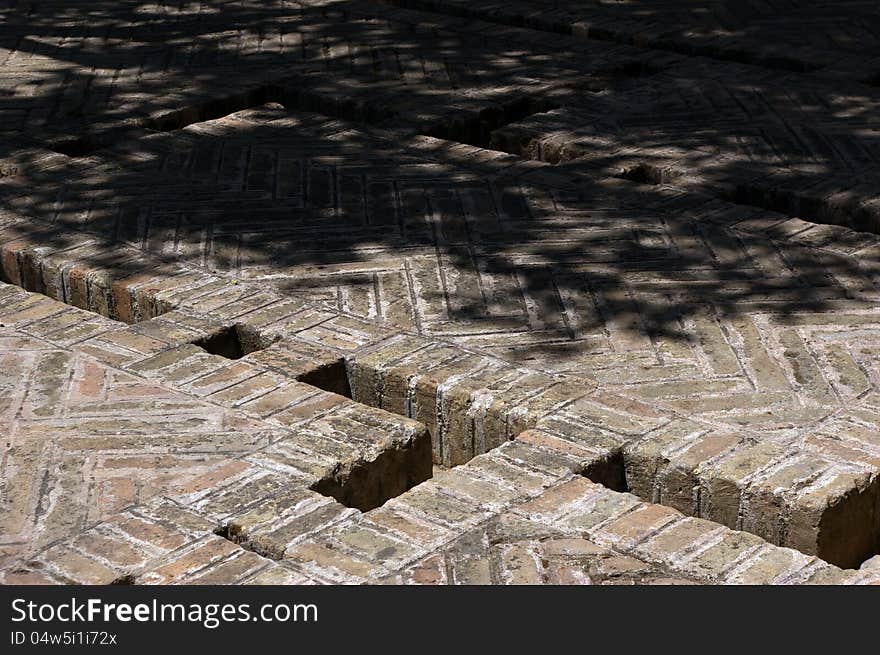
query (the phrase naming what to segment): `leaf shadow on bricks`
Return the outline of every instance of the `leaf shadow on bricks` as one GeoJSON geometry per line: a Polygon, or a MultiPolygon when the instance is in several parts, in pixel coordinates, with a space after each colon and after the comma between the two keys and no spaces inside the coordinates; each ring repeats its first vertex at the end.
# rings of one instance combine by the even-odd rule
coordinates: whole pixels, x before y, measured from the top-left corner
{"type": "Polygon", "coordinates": [[[624,2],[579,2],[575,0],[511,0],[500,5],[492,0],[383,0],[386,4],[519,27],[523,26],[560,35],[576,34],[591,39],[641,45],[674,52],[801,72],[819,69],[850,58],[870,62],[880,56],[880,41],[877,30],[880,21],[872,0],[840,0],[832,4],[805,0],[760,3],[737,0],[666,0],[628,0],[624,2]]]}
{"type": "MultiPolygon", "coordinates": [[[[57,248],[70,247],[73,231],[85,231],[192,267],[266,282],[345,311],[437,335],[498,334],[519,337],[517,358],[563,358],[595,339],[607,343],[616,333],[687,343],[687,320],[700,315],[733,316],[766,311],[781,315],[830,309],[841,299],[870,308],[871,262],[823,250],[823,256],[783,235],[736,233],[724,223],[770,215],[764,208],[728,205],[709,195],[692,195],[621,181],[599,180],[621,161],[615,149],[601,146],[603,137],[618,145],[679,142],[678,165],[705,170],[721,182],[742,160],[727,161],[703,146],[737,139],[729,121],[705,122],[699,129],[659,131],[655,121],[616,123],[610,110],[636,100],[635,116],[657,110],[660,85],[627,74],[613,78],[626,51],[588,43],[559,64],[540,45],[513,47],[506,39],[455,35],[404,22],[369,20],[368,4],[344,2],[304,3],[291,9],[252,3],[204,5],[200,11],[151,9],[149,4],[92,3],[46,5],[39,14],[12,13],[3,30],[4,46],[36,59],[5,79],[10,131],[17,124],[25,133],[4,140],[15,169],[0,189],[1,205],[49,227],[43,242],[57,248]],[[548,167],[509,169],[477,158],[461,166],[458,143],[440,143],[428,152],[338,117],[419,133],[461,111],[543,83],[563,107],[534,117],[534,122],[571,116],[600,143],[561,160],[571,176],[548,179],[548,167]],[[46,163],[36,162],[50,144],[72,139],[82,150],[46,163]],[[599,95],[578,85],[611,74],[611,90],[599,95]],[[262,106],[219,119],[224,113],[271,99],[288,104],[262,106]]],[[[87,255],[88,263],[127,273],[134,264],[124,251],[87,255]]],[[[668,165],[667,153],[644,148],[638,163],[647,170],[668,165]]],[[[753,175],[779,175],[779,157],[751,161],[753,175]]],[[[805,122],[827,120],[827,105],[799,107],[805,122]]],[[[825,161],[797,175],[820,178],[828,173],[825,161]]],[[[843,122],[836,128],[858,139],[858,125],[843,122]]],[[[758,90],[781,101],[784,94],[767,87],[758,90]]]]}

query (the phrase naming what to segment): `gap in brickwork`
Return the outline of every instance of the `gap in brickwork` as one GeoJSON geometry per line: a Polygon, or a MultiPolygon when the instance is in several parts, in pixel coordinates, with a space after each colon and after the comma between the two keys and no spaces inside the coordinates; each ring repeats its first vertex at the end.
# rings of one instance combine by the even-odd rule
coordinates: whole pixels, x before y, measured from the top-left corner
{"type": "MultiPolygon", "coordinates": [[[[333,498],[345,506],[362,511],[374,509],[431,478],[434,470],[431,438],[425,432],[425,438],[415,441],[413,447],[382,450],[372,459],[346,463],[336,467],[309,488],[318,493],[333,498]]],[[[822,514],[818,528],[818,556],[833,564],[846,568],[855,568],[878,551],[877,522],[878,512],[877,496],[879,483],[876,479],[868,488],[851,494],[822,514]]],[[[234,325],[217,331],[208,337],[205,344],[229,357],[261,348],[262,338],[258,330],[234,325]]],[[[579,472],[589,479],[616,491],[627,491],[630,465],[621,454],[613,456],[579,472]]],[[[344,361],[340,358],[319,372],[311,371],[300,376],[318,382],[324,387],[337,387],[344,383],[350,386],[344,361]]],[[[463,403],[454,415],[447,417],[454,423],[467,422],[468,403],[463,403]]],[[[632,489],[646,501],[675,506],[665,498],[651,499],[644,489],[632,489]]],[[[495,447],[517,435],[505,436],[495,447]]],[[[730,527],[740,527],[724,523],[730,527]]]]}
{"type": "Polygon", "coordinates": [[[593,463],[579,474],[584,477],[613,491],[625,493],[630,491],[627,480],[624,457],[622,451],[617,450],[610,456],[593,463]]]}
{"type": "MultiPolygon", "coordinates": [[[[431,478],[433,474],[433,463],[431,441],[425,430],[426,438],[413,440],[413,446],[402,448],[387,448],[381,451],[372,460],[364,460],[337,465],[331,472],[313,484],[310,489],[336,500],[342,504],[363,511],[369,511],[431,478]]],[[[211,354],[234,360],[267,347],[276,339],[263,337],[259,331],[244,324],[235,324],[220,329],[190,343],[211,354]]],[[[319,366],[293,379],[334,392],[340,391],[349,398],[352,394],[345,374],[344,360],[319,366]],[[320,387],[309,381],[320,383],[320,387]]],[[[21,285],[7,280],[4,273],[0,278],[6,283],[59,304],[73,306],[67,302],[26,289],[21,285]]],[[[88,308],[79,308],[98,316],[103,315],[88,308]]],[[[236,535],[228,533],[223,535],[231,539],[236,535]]]]}
{"type": "Polygon", "coordinates": [[[297,376],[297,380],[326,391],[352,399],[352,392],[345,365],[344,359],[340,357],[339,359],[329,363],[323,363],[308,371],[297,376]]]}
{"type": "MultiPolygon", "coordinates": [[[[310,490],[332,499],[345,506],[363,512],[375,509],[432,478],[435,467],[432,462],[430,440],[419,440],[415,447],[407,449],[384,449],[375,459],[335,470],[310,486],[310,490]]],[[[235,523],[226,523],[213,530],[215,534],[264,557],[278,560],[283,558],[284,552],[272,543],[268,544],[250,535],[235,523]]]]}
{"type": "MultiPolygon", "coordinates": [[[[415,440],[410,448],[386,448],[371,460],[338,465],[324,477],[309,486],[310,490],[332,499],[345,506],[363,512],[375,509],[432,478],[435,470],[430,438],[415,440]]],[[[215,534],[262,556],[273,559],[282,559],[283,553],[247,534],[240,525],[226,523],[213,530],[215,534]]]]}
{"type": "Polygon", "coordinates": [[[815,223],[837,225],[861,232],[880,233],[880,213],[867,202],[863,203],[856,195],[849,203],[834,204],[829,195],[815,196],[792,189],[765,187],[755,184],[737,185],[735,192],[721,191],[715,194],[721,199],[737,204],[744,205],[781,213],[815,223]]]}
{"type": "MultiPolygon", "coordinates": [[[[864,202],[856,196],[847,203],[836,197],[834,203],[830,194],[815,196],[793,189],[767,187],[753,183],[736,185],[732,190],[708,181],[702,182],[672,167],[661,167],[646,163],[639,163],[609,176],[641,184],[679,186],[677,180],[687,178],[687,190],[704,193],[733,204],[771,211],[818,224],[836,225],[860,232],[880,234],[880,213],[869,198],[864,202]]],[[[576,150],[567,153],[564,147],[547,148],[537,139],[496,138],[498,133],[493,133],[488,144],[479,146],[493,151],[506,153],[556,166],[576,162],[584,155],[576,150]]],[[[459,139],[437,136],[461,143],[471,143],[459,139]]]]}
{"type": "Polygon", "coordinates": [[[249,539],[235,526],[229,524],[226,524],[214,530],[214,534],[235,544],[243,549],[269,559],[280,560],[283,558],[283,552],[278,552],[273,549],[264,547],[260,542],[249,539]]]}
{"type": "Polygon", "coordinates": [[[654,179],[650,174],[647,167],[643,165],[639,165],[624,170],[614,177],[627,180],[641,184],[647,184],[654,185],[659,184],[659,181],[654,179]]]}
{"type": "Polygon", "coordinates": [[[196,104],[140,120],[134,125],[97,134],[82,135],[53,141],[47,145],[50,150],[72,157],[83,157],[108,146],[140,130],[151,132],[169,132],[183,129],[191,125],[222,118],[234,113],[263,106],[272,103],[280,104],[287,110],[317,113],[330,118],[346,120],[357,123],[374,124],[387,120],[396,114],[391,108],[371,102],[358,99],[341,98],[311,89],[301,81],[288,80],[256,87],[246,91],[196,104]]]}
{"type": "Polygon", "coordinates": [[[557,109],[561,106],[552,100],[532,97],[521,97],[503,104],[486,108],[457,120],[447,120],[426,130],[423,135],[484,148],[490,148],[494,131],[502,127],[540,113],[545,113],[557,109]]]}
{"type": "Polygon", "coordinates": [[[676,172],[656,167],[649,164],[639,164],[625,169],[613,177],[632,181],[641,184],[657,185],[668,184],[677,177],[680,177],[676,172]]]}
{"type": "Polygon", "coordinates": [[[211,354],[218,355],[230,359],[236,360],[248,354],[261,350],[266,347],[261,341],[259,333],[252,328],[243,324],[237,324],[226,326],[206,336],[196,340],[191,343],[211,354]]]}
{"type": "Polygon", "coordinates": [[[243,540],[240,531],[230,524],[224,524],[213,531],[216,535],[233,542],[241,544],[243,540]]]}
{"type": "Polygon", "coordinates": [[[311,490],[334,499],[346,506],[364,512],[380,507],[390,500],[433,477],[433,465],[431,439],[418,440],[415,446],[404,449],[386,448],[379,453],[374,460],[348,467],[344,470],[335,470],[317,482],[310,486],[311,490]]]}
{"type": "Polygon", "coordinates": [[[262,557],[275,560],[282,560],[284,554],[283,549],[273,548],[268,547],[259,540],[254,540],[250,539],[241,531],[240,527],[230,524],[224,524],[213,531],[214,534],[235,544],[243,549],[254,553],[262,557]]]}
{"type": "Polygon", "coordinates": [[[229,523],[226,523],[213,530],[214,534],[231,542],[239,546],[243,549],[253,552],[261,556],[271,559],[279,560],[283,558],[283,553],[276,553],[264,548],[261,548],[259,544],[247,538],[242,532],[240,527],[229,523]]]}
{"type": "MultiPolygon", "coordinates": [[[[380,407],[357,394],[352,393],[352,383],[343,357],[328,364],[324,364],[298,376],[298,380],[327,391],[355,399],[358,402],[389,411],[408,418],[414,418],[387,407],[380,407]]],[[[607,458],[598,460],[579,473],[593,482],[607,487],[615,491],[628,492],[623,455],[622,451],[616,451],[607,458]]],[[[461,462],[445,464],[434,460],[433,467],[447,470],[465,463],[461,462]]],[[[450,418],[454,422],[467,422],[460,420],[464,417],[459,414],[450,418]]],[[[494,447],[482,452],[473,452],[473,457],[493,451],[494,447]]],[[[501,443],[514,439],[517,435],[508,435],[501,443]]],[[[466,414],[469,406],[465,405],[458,412],[466,414]]],[[[436,438],[432,431],[432,439],[436,438]]],[[[434,430],[438,429],[435,425],[434,430]]]]}
{"type": "MultiPolygon", "coordinates": [[[[858,198],[848,205],[831,204],[827,195],[813,196],[794,190],[765,187],[758,184],[739,184],[732,190],[718,189],[708,182],[703,185],[696,186],[696,190],[707,193],[732,204],[770,211],[814,223],[837,225],[861,232],[880,233],[880,216],[866,208],[861,208],[858,198]]],[[[676,186],[676,180],[682,177],[681,173],[673,169],[658,167],[643,163],[626,169],[614,176],[641,184],[676,186]]]]}
{"type": "MultiPolygon", "coordinates": [[[[469,453],[469,457],[456,461],[444,461],[441,453],[447,448],[446,443],[450,436],[443,428],[448,423],[467,423],[467,418],[461,415],[468,409],[461,406],[456,413],[445,420],[440,418],[439,411],[444,404],[441,398],[441,381],[434,381],[435,386],[428,391],[425,402],[439,412],[433,421],[416,416],[412,407],[419,402],[411,397],[406,400],[399,398],[390,402],[376,395],[369,390],[365,392],[363,386],[358,384],[357,379],[365,371],[355,372],[356,364],[352,367],[344,357],[337,362],[318,367],[300,375],[298,379],[329,392],[338,393],[341,388],[344,392],[339,394],[351,398],[356,402],[414,420],[427,426],[433,446],[431,455],[432,465],[452,468],[466,463],[473,457],[488,451],[469,453]]],[[[380,384],[393,386],[399,389],[409,389],[407,396],[411,393],[409,377],[392,374],[380,384]]],[[[380,371],[370,366],[368,375],[380,377],[380,371]]]]}
{"type": "Polygon", "coordinates": [[[158,116],[141,119],[136,125],[125,130],[111,130],[104,133],[72,137],[50,143],[49,148],[62,154],[73,157],[87,156],[93,152],[110,145],[138,128],[158,132],[167,132],[182,129],[192,124],[217,119],[236,112],[260,106],[271,101],[270,86],[261,86],[244,92],[167,112],[158,116]]]}

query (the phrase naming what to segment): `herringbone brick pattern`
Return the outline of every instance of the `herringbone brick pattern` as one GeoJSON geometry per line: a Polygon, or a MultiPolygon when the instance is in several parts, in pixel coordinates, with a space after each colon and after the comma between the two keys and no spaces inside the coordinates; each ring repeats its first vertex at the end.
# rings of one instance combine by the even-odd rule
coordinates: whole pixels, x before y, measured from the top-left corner
{"type": "Polygon", "coordinates": [[[476,18],[516,26],[524,25],[545,31],[576,35],[584,38],[613,41],[787,70],[804,71],[827,69],[864,77],[880,60],[880,24],[874,3],[863,0],[836,2],[801,0],[756,1],[714,0],[699,2],[682,2],[678,0],[640,0],[624,2],[545,0],[514,1],[501,4],[489,1],[441,0],[387,0],[389,4],[476,18]]]}
{"type": "Polygon", "coordinates": [[[210,406],[122,372],[108,369],[86,356],[54,347],[50,344],[7,329],[2,332],[3,353],[0,359],[5,385],[3,397],[4,450],[2,463],[3,503],[0,515],[3,526],[3,552],[6,557],[22,554],[82,528],[122,508],[166,490],[181,481],[210,470],[268,441],[258,426],[210,406]]]}
{"type": "MultiPolygon", "coordinates": [[[[702,198],[670,198],[661,193],[632,196],[629,188],[591,182],[574,194],[567,186],[533,182],[535,174],[510,168],[493,178],[480,179],[471,166],[453,166],[443,152],[426,157],[421,139],[399,154],[381,133],[372,135],[315,115],[292,115],[270,107],[125,144],[89,158],[44,169],[44,187],[59,189],[51,205],[42,195],[9,193],[9,205],[17,211],[127,242],[155,255],[176,256],[187,265],[252,280],[269,280],[283,291],[322,301],[328,309],[359,315],[431,337],[443,337],[543,369],[588,374],[602,386],[648,402],[658,410],[699,418],[704,423],[679,436],[663,435],[661,453],[677,453],[706,431],[723,430],[737,435],[720,451],[709,451],[720,467],[765,441],[773,447],[761,453],[760,476],[750,470],[748,485],[762,484],[800,452],[811,460],[789,491],[797,497],[841,480],[876,475],[878,452],[869,428],[848,430],[845,445],[815,435],[827,425],[840,426],[841,411],[867,426],[874,424],[871,336],[876,330],[875,290],[869,263],[877,238],[854,234],[829,241],[828,229],[757,210],[741,210],[702,198]],[[245,217],[264,207],[264,222],[256,226],[245,217]],[[712,222],[699,219],[706,210],[719,213],[712,222]],[[124,174],[110,173],[124,163],[124,174]]],[[[647,497],[663,499],[664,474],[656,471],[639,483],[647,497]]],[[[715,511],[696,500],[669,500],[674,506],[703,516],[715,511]]],[[[789,527],[769,529],[783,543],[789,527]]],[[[743,527],[743,519],[732,513],[724,522],[743,527]]]]}
{"type": "MultiPolygon", "coordinates": [[[[514,35],[498,39],[488,52],[480,31],[444,32],[442,42],[435,38],[439,26],[429,22],[417,28],[370,3],[329,0],[250,2],[224,1],[177,6],[136,2],[90,2],[92,20],[83,24],[84,12],[71,10],[64,1],[6,8],[0,35],[0,59],[3,63],[2,84],[7,93],[2,106],[5,145],[33,146],[43,139],[62,142],[74,137],[142,127],[188,119],[194,112],[180,109],[208,105],[220,110],[273,82],[283,86],[293,101],[304,86],[313,89],[312,97],[338,109],[367,102],[374,108],[371,121],[394,119],[396,115],[437,117],[439,105],[464,107],[481,97],[485,100],[517,86],[533,86],[541,75],[573,73],[564,63],[551,64],[546,47],[530,53],[514,35]],[[346,89],[346,98],[340,98],[330,80],[346,89]]],[[[578,74],[603,71],[616,59],[617,49],[587,47],[593,61],[585,62],[578,74]]]]}
{"type": "Polygon", "coordinates": [[[554,531],[539,523],[531,524],[516,517],[505,518],[467,534],[439,553],[432,554],[400,575],[399,581],[414,584],[693,584],[688,577],[668,573],[663,568],[601,546],[583,537],[570,537],[554,531]]]}
{"type": "MultiPolygon", "coordinates": [[[[230,478],[264,479],[274,467],[275,486],[301,488],[327,478],[321,489],[333,488],[329,481],[356,474],[365,461],[392,453],[399,438],[407,442],[427,434],[411,421],[366,408],[355,414],[348,399],[208,353],[192,345],[185,350],[144,334],[119,330],[120,324],[99,317],[99,328],[79,337],[71,350],[56,343],[53,334],[64,340],[69,331],[56,325],[59,319],[88,317],[88,313],[2,284],[1,324],[3,387],[2,420],[4,440],[0,518],[4,527],[2,545],[3,563],[16,562],[51,542],[70,537],[121,509],[162,494],[197,494],[230,478]],[[245,463],[247,455],[270,465],[245,463]],[[293,458],[289,466],[280,465],[286,455],[293,458]]],[[[194,337],[170,321],[152,333],[166,339],[194,337]]],[[[420,475],[417,462],[405,462],[403,486],[412,486],[411,475],[420,475]]],[[[370,481],[360,481],[360,494],[345,496],[358,503],[370,481]]],[[[393,482],[385,481],[386,493],[394,493],[393,482]]]]}
{"type": "Polygon", "coordinates": [[[865,231],[877,232],[877,168],[878,155],[876,94],[856,88],[832,94],[830,82],[806,78],[786,83],[775,72],[731,71],[722,79],[712,79],[704,62],[670,69],[584,104],[574,103],[493,132],[492,143],[495,148],[553,162],[573,162],[576,166],[595,170],[599,175],[615,175],[655,183],[666,183],[824,223],[843,225],[865,231]]]}
{"type": "Polygon", "coordinates": [[[55,300],[0,286],[0,427],[4,580],[64,582],[798,583],[872,581],[873,564],[846,574],[880,550],[878,230],[875,17],[868,3],[851,1],[848,31],[817,3],[536,3],[330,2],[93,3],[90,22],[57,2],[2,10],[0,100],[0,268],[4,280],[55,300]]]}
{"type": "Polygon", "coordinates": [[[444,13],[453,3],[433,3],[429,14],[367,2],[314,2],[256,5],[226,2],[180,11],[146,5],[96,6],[97,32],[73,40],[65,35],[79,25],[74,17],[62,22],[48,4],[27,15],[29,31],[16,11],[10,11],[5,46],[9,100],[3,111],[8,130],[3,171],[29,169],[40,141],[76,155],[133,130],[165,129],[269,100],[422,133],[479,134],[494,147],[551,161],[585,158],[604,174],[626,174],[668,180],[819,221],[876,231],[879,224],[873,167],[876,162],[876,90],[856,80],[843,88],[841,66],[866,70],[874,17],[867,2],[846,3],[848,12],[864,21],[862,38],[843,38],[829,7],[716,3],[695,7],[673,2],[622,8],[553,3],[549,30],[559,23],[570,32],[579,11],[603,14],[599,22],[621,22],[620,11],[637,12],[650,34],[655,23],[687,26],[680,38],[700,51],[701,34],[766,24],[774,39],[759,33],[732,47],[748,61],[767,48],[798,52],[789,42],[780,45],[777,19],[784,14],[793,40],[817,31],[836,58],[821,48],[799,64],[771,54],[756,57],[765,68],[691,58],[644,49],[669,45],[667,38],[622,38],[627,46],[559,36],[492,23],[530,24],[534,6],[514,3],[502,11],[467,9],[488,22],[472,24],[444,13]],[[514,107],[543,99],[543,113],[512,130],[496,130],[493,120],[517,118],[514,107]],[[772,67],[813,69],[814,58],[829,67],[826,74],[795,74],[772,67]],[[553,57],[560,37],[573,57],[553,57]],[[159,93],[158,88],[174,86],[175,94],[159,93]],[[179,40],[165,38],[168,33],[186,35],[179,40]],[[862,55],[850,55],[855,41],[862,55]]]}
{"type": "MultiPolygon", "coordinates": [[[[806,226],[791,236],[783,216],[743,210],[732,227],[691,219],[664,207],[664,197],[642,205],[622,191],[594,184],[573,196],[568,190],[532,184],[512,176],[482,179],[466,168],[451,168],[414,150],[393,153],[389,142],[315,115],[289,116],[279,109],[263,109],[145,139],[129,147],[47,170],[41,182],[53,193],[22,195],[7,202],[19,211],[128,242],[158,255],[177,256],[190,266],[272,283],[343,312],[387,322],[424,335],[442,336],[542,368],[587,372],[601,381],[688,412],[747,427],[781,429],[815,422],[873,390],[871,335],[877,328],[875,287],[869,270],[858,260],[877,243],[873,237],[853,235],[842,247],[821,239],[822,228],[806,226]],[[755,233],[747,228],[763,217],[776,227],[755,233]],[[137,157],[121,175],[110,172],[130,157],[137,157]],[[259,224],[248,217],[261,212],[259,224]]],[[[695,216],[721,206],[697,199],[687,212],[695,216]]]]}

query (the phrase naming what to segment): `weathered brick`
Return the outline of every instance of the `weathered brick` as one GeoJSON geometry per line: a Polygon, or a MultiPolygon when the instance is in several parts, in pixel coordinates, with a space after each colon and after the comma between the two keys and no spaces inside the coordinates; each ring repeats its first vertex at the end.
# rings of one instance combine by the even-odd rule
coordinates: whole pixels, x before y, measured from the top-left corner
{"type": "Polygon", "coordinates": [[[221,564],[244,553],[242,549],[231,542],[218,536],[211,535],[198,540],[153,562],[136,576],[135,582],[139,584],[170,584],[187,582],[209,573],[221,564]]]}

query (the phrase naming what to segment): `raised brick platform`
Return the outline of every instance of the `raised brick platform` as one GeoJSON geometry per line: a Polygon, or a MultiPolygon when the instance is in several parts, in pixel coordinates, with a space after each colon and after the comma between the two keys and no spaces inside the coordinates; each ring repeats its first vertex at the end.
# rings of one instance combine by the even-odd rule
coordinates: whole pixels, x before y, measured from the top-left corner
{"type": "MultiPolygon", "coordinates": [[[[245,583],[860,583],[876,581],[880,534],[880,405],[875,351],[880,336],[873,184],[868,167],[876,161],[870,55],[823,41],[820,67],[804,49],[783,60],[753,44],[775,14],[736,14],[745,29],[709,49],[695,30],[662,40],[631,37],[633,26],[602,6],[573,2],[524,20],[525,3],[489,4],[444,3],[338,2],[201,4],[198,9],[95,2],[93,19],[49,20],[49,5],[7,10],[0,34],[6,64],[0,222],[0,427],[6,436],[0,473],[4,580],[14,582],[245,583]],[[595,21],[597,11],[618,31],[560,30],[555,15],[595,21]]],[[[806,7],[802,33],[819,29],[806,7]]],[[[719,3],[715,20],[734,20],[719,3]]]]}

